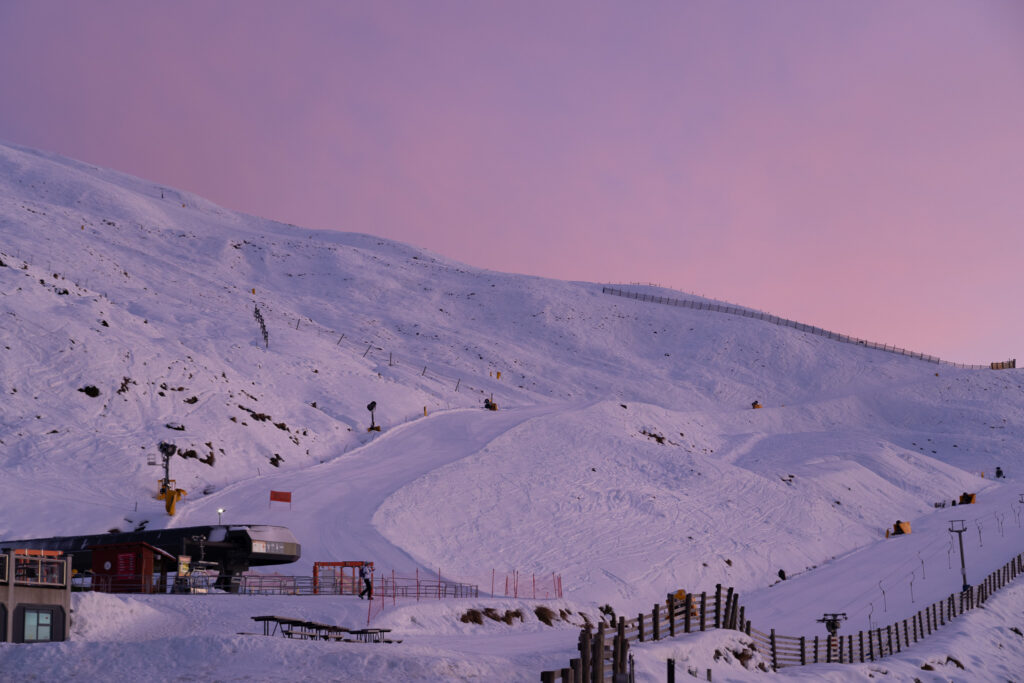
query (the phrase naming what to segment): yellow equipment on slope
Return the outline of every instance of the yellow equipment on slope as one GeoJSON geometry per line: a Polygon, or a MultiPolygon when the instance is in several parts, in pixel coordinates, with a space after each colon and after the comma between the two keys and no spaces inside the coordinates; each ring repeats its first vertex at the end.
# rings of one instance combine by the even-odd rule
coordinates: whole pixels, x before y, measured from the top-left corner
{"type": "Polygon", "coordinates": [[[165,509],[169,516],[174,516],[176,503],[187,494],[186,490],[175,488],[175,480],[164,480],[162,479],[158,481],[159,488],[155,498],[159,500],[164,500],[165,504],[165,509]]]}

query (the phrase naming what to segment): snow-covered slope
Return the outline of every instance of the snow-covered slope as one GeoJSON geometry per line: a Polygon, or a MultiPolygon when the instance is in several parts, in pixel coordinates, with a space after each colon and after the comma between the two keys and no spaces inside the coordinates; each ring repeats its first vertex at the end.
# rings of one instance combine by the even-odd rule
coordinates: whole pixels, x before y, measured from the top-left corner
{"type": "MultiPolygon", "coordinates": [[[[486,587],[492,570],[562,575],[567,597],[582,604],[609,603],[627,613],[647,608],[671,589],[734,585],[746,594],[765,591],[781,568],[793,575],[876,543],[895,519],[910,519],[935,535],[913,553],[948,543],[933,503],[976,489],[1003,509],[1016,501],[1024,411],[1020,371],[960,370],[844,344],[752,319],[649,304],[601,294],[601,286],[482,271],[416,248],[357,233],[311,231],[230,212],[192,195],[29,149],[0,147],[0,539],[212,522],[223,507],[226,522],[285,523],[303,542],[303,559],[285,572],[306,574],[314,560],[365,559],[399,570],[436,570],[486,587]],[[189,494],[172,520],[152,498],[159,470],[147,465],[161,440],[174,442],[185,457],[172,460],[172,475],[189,494]],[[293,490],[294,507],[267,509],[267,490],[293,490]],[[1010,485],[979,477],[999,465],[1011,476],[1010,485]],[[368,434],[370,400],[384,431],[368,434]],[[499,412],[481,410],[482,398],[494,396],[499,412]],[[266,347],[253,308],[267,321],[266,347]]],[[[789,621],[770,597],[752,598],[753,614],[811,633],[817,605],[789,621]]],[[[988,538],[978,576],[1024,548],[1024,537],[988,538]]],[[[896,570],[858,559],[881,577],[896,570]]]]}

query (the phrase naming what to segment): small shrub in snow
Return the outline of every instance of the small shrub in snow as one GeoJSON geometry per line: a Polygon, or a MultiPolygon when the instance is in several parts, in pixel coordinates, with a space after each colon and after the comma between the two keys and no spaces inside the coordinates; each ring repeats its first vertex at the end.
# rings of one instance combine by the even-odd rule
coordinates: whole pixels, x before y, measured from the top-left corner
{"type": "Polygon", "coordinates": [[[524,622],[524,616],[520,610],[506,610],[503,615],[496,609],[488,607],[483,610],[483,615],[494,621],[501,621],[511,626],[516,618],[524,622]]]}
{"type": "Polygon", "coordinates": [[[86,385],[86,386],[79,388],[78,391],[84,393],[88,396],[94,398],[99,396],[101,392],[98,388],[92,385],[86,385]]]}
{"type": "Polygon", "coordinates": [[[474,609],[470,609],[460,617],[460,621],[464,623],[472,623],[482,625],[483,623],[483,614],[478,610],[474,609]]]}
{"type": "Polygon", "coordinates": [[[542,605],[535,608],[535,613],[538,619],[539,620],[548,626],[553,626],[553,620],[556,615],[551,609],[542,605]]]}
{"type": "Polygon", "coordinates": [[[515,619],[519,619],[522,623],[524,620],[524,616],[520,610],[506,610],[506,611],[503,617],[503,620],[506,624],[511,625],[515,619]]]}

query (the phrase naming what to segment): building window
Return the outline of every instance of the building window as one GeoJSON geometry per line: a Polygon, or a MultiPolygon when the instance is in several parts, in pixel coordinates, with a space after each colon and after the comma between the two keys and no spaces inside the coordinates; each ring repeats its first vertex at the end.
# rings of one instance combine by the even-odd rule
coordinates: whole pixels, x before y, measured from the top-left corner
{"type": "Polygon", "coordinates": [[[65,581],[65,560],[56,558],[35,556],[21,556],[15,555],[14,577],[16,582],[23,585],[40,585],[63,586],[65,581]]]}
{"type": "Polygon", "coordinates": [[[63,607],[59,605],[48,605],[37,604],[33,605],[18,605],[14,611],[13,643],[30,643],[63,641],[66,637],[65,630],[65,612],[63,607]]]}
{"type": "Polygon", "coordinates": [[[24,634],[24,642],[29,642],[50,641],[52,633],[52,612],[49,610],[31,609],[25,609],[24,634]]]}

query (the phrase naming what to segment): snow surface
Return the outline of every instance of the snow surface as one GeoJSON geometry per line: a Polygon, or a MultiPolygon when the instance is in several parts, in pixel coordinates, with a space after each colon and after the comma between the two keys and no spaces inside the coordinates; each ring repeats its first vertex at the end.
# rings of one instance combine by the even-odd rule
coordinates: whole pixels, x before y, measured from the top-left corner
{"type": "MultiPolygon", "coordinates": [[[[818,635],[823,611],[847,611],[846,632],[894,622],[959,588],[959,556],[947,531],[949,519],[966,519],[967,578],[974,583],[1024,548],[1020,503],[1024,409],[1021,372],[956,369],[836,342],[753,319],[649,304],[602,294],[600,285],[483,271],[422,250],[363,234],[306,230],[228,211],[192,195],[45,153],[0,144],[0,539],[212,523],[224,507],[224,523],[285,524],[304,545],[300,562],[262,570],[307,576],[316,560],[372,560],[379,569],[479,584],[483,596],[498,576],[497,598],[366,603],[350,597],[152,596],[75,595],[72,640],[48,646],[0,645],[0,672],[25,679],[117,680],[155,672],[163,680],[537,680],[541,669],[562,668],[573,655],[582,612],[595,621],[600,604],[632,617],[679,588],[711,591],[717,582],[736,587],[756,628],[792,635],[818,635]],[[256,614],[281,614],[352,626],[384,626],[404,642],[385,646],[306,642],[250,635],[256,614]],[[172,459],[172,476],[189,492],[172,519],[152,496],[161,471],[146,464],[164,439],[197,456],[172,459]],[[501,579],[515,570],[524,578],[562,576],[563,600],[506,600],[501,579]],[[480,607],[521,611],[523,621],[463,624],[461,614],[480,607]],[[964,491],[979,492],[976,506],[934,508],[964,491]],[[885,540],[885,530],[897,519],[912,521],[912,535],[885,540]],[[533,612],[540,604],[567,615],[546,627],[533,612]],[[294,505],[268,505],[269,489],[293,491],[294,505]],[[264,348],[253,305],[266,319],[270,348],[264,348]],[[372,399],[381,433],[367,433],[372,399]],[[483,411],[482,400],[492,395],[500,410],[483,411]],[[89,384],[101,390],[95,399],[78,390],[89,384]],[[1009,479],[992,480],[996,465],[1009,479]]],[[[1019,680],[1024,666],[1023,589],[1016,585],[925,642],[875,665],[814,666],[765,675],[713,654],[735,645],[738,633],[712,633],[634,647],[640,680],[663,680],[666,657],[718,680],[891,678],[895,680],[1019,680]]]]}

